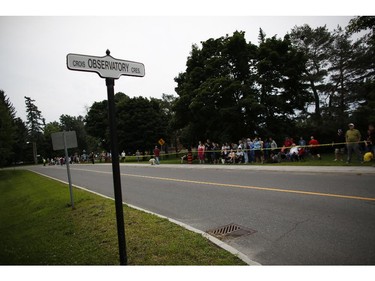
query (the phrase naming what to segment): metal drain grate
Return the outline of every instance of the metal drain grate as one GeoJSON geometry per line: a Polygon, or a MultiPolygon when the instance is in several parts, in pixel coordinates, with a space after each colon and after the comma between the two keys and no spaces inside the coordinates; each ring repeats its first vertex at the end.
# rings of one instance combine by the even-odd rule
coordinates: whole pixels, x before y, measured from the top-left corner
{"type": "Polygon", "coordinates": [[[257,231],[232,223],[231,224],[223,226],[218,228],[212,229],[207,231],[207,233],[216,237],[220,239],[229,238],[234,238],[255,233],[257,231]]]}

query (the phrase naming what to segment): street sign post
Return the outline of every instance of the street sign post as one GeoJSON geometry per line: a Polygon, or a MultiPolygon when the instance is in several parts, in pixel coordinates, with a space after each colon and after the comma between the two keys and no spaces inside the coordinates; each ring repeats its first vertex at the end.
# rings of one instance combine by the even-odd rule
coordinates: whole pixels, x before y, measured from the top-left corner
{"type": "Polygon", "coordinates": [[[77,142],[76,132],[74,131],[62,131],[64,132],[59,132],[53,133],[51,134],[53,149],[54,151],[63,149],[65,152],[65,161],[67,169],[67,173],[68,177],[69,187],[71,203],[72,208],[74,209],[73,191],[70,171],[68,151],[67,149],[70,148],[74,148],[78,147],[77,142]]]}
{"type": "Polygon", "coordinates": [[[123,206],[119,160],[119,153],[116,126],[114,92],[114,80],[123,75],[126,76],[143,77],[145,74],[145,69],[142,63],[135,62],[116,59],[110,56],[110,51],[107,49],[105,57],[99,57],[75,54],[67,54],[67,68],[76,71],[95,72],[101,77],[106,79],[108,102],[109,120],[111,143],[113,180],[114,186],[115,201],[117,228],[118,236],[120,263],[122,266],[127,264],[125,229],[123,210],[123,206]]]}

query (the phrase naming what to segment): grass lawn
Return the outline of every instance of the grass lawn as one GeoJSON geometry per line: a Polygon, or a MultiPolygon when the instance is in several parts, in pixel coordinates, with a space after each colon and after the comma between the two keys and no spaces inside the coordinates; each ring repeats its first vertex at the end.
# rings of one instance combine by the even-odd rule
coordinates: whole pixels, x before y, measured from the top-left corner
{"type": "MultiPolygon", "coordinates": [[[[116,221],[114,201],[74,188],[75,210],[69,206],[70,199],[68,186],[63,184],[27,171],[17,170],[2,170],[0,174],[0,265],[119,265],[116,221]]],[[[164,219],[124,206],[128,265],[244,265],[242,261],[235,256],[218,247],[200,235],[189,231],[164,219]]]]}

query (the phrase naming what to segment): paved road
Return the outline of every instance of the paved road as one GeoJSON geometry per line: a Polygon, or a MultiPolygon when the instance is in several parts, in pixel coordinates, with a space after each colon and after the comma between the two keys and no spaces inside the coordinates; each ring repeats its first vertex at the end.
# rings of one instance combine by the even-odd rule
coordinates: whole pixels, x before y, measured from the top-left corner
{"type": "MultiPolygon", "coordinates": [[[[244,253],[251,259],[262,264],[285,265],[314,265],[375,264],[375,167],[293,167],[259,166],[214,166],[162,165],[158,166],[125,164],[121,166],[123,197],[125,202],[185,223],[203,231],[234,223],[255,231],[253,234],[225,240],[228,244],[244,253]]],[[[71,165],[73,184],[113,197],[111,165],[71,165]]],[[[33,170],[67,181],[66,169],[58,166],[52,167],[32,167],[33,170]]]]}

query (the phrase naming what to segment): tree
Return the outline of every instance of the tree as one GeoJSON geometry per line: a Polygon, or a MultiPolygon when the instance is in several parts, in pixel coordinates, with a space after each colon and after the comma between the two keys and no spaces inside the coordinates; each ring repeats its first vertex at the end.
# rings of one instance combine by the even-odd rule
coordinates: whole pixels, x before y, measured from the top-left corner
{"type": "Polygon", "coordinates": [[[26,108],[27,118],[27,122],[26,122],[28,130],[29,135],[29,139],[32,143],[33,147],[33,153],[34,163],[36,164],[38,163],[37,156],[37,142],[41,140],[42,140],[44,127],[45,125],[45,120],[42,116],[41,112],[35,104],[34,105],[35,100],[33,100],[29,97],[25,97],[26,108]]]}
{"type": "Polygon", "coordinates": [[[306,99],[306,92],[301,82],[302,73],[305,65],[305,60],[303,53],[293,48],[288,37],[281,39],[274,37],[267,39],[265,33],[260,29],[259,38],[260,42],[259,47],[245,41],[244,32],[234,32],[232,36],[221,37],[217,39],[210,39],[202,43],[201,50],[194,44],[187,62],[186,71],[174,79],[178,84],[176,91],[179,96],[174,104],[175,116],[174,127],[182,129],[181,137],[185,144],[195,143],[199,140],[209,139],[220,142],[237,141],[243,137],[252,136],[256,132],[262,134],[277,134],[282,130],[284,124],[291,124],[293,118],[297,115],[296,111],[303,110],[306,99]]]}
{"type": "Polygon", "coordinates": [[[85,129],[88,134],[96,139],[97,147],[98,148],[100,147],[107,151],[111,150],[110,149],[109,134],[108,111],[108,104],[107,100],[104,100],[100,102],[94,102],[87,113],[85,117],[85,129]]]}
{"type": "Polygon", "coordinates": [[[54,122],[47,123],[44,128],[44,143],[43,145],[46,155],[47,158],[52,158],[59,155],[57,154],[62,152],[54,152],[52,144],[52,140],[51,135],[54,133],[61,132],[61,125],[56,121],[52,121],[54,122]]]}
{"type": "MultiPolygon", "coordinates": [[[[137,97],[131,98],[122,93],[116,93],[115,98],[116,109],[117,127],[119,149],[128,152],[134,152],[138,149],[142,151],[151,150],[157,143],[160,138],[166,138],[167,134],[168,118],[165,110],[162,109],[162,101],[157,99],[149,99],[141,97],[137,97]]],[[[85,119],[85,127],[89,135],[95,138],[99,141],[105,150],[110,151],[108,120],[108,115],[107,100],[94,103],[90,108],[85,119]]]]}
{"type": "Polygon", "coordinates": [[[16,118],[14,121],[15,129],[14,146],[13,144],[14,161],[15,163],[28,162],[32,157],[31,153],[28,154],[29,151],[28,146],[25,140],[27,140],[28,136],[28,130],[26,125],[24,121],[20,118],[16,118]]]}
{"type": "Polygon", "coordinates": [[[293,45],[300,51],[304,53],[307,59],[305,66],[303,79],[308,85],[313,97],[313,103],[315,108],[312,121],[315,126],[318,126],[322,124],[322,120],[321,105],[326,96],[327,89],[325,79],[327,79],[329,65],[329,52],[333,39],[331,34],[325,26],[312,29],[309,25],[305,24],[305,25],[298,27],[297,26],[293,28],[290,34],[290,39],[293,45]]]}
{"type": "Polygon", "coordinates": [[[167,138],[166,141],[168,148],[172,143],[174,147],[177,154],[178,152],[178,148],[179,144],[178,142],[179,130],[174,129],[173,123],[174,124],[175,113],[173,110],[173,106],[176,100],[176,96],[163,93],[162,95],[162,99],[160,101],[160,107],[166,120],[166,134],[167,138]]]}
{"type": "Polygon", "coordinates": [[[14,123],[15,115],[15,111],[14,107],[10,101],[9,98],[5,95],[4,91],[0,90],[0,156],[1,154],[0,161],[0,168],[9,163],[14,159],[12,159],[14,155],[13,150],[13,146],[15,142],[15,127],[14,123]]]}
{"type": "Polygon", "coordinates": [[[88,149],[87,146],[87,135],[84,122],[84,117],[80,116],[76,117],[67,115],[61,115],[60,118],[60,125],[62,129],[62,130],[69,131],[75,131],[76,133],[77,139],[78,151],[81,152],[88,149]]]}
{"type": "Polygon", "coordinates": [[[178,85],[176,89],[178,96],[174,104],[175,117],[173,125],[175,129],[182,129],[181,140],[186,146],[208,138],[222,142],[241,138],[243,134],[252,124],[253,118],[256,114],[256,110],[254,94],[254,79],[251,72],[256,55],[256,47],[252,44],[245,41],[244,32],[235,32],[232,36],[221,37],[217,39],[209,39],[202,43],[201,50],[194,44],[186,65],[186,71],[178,75],[175,79],[178,85]]]}
{"type": "Polygon", "coordinates": [[[306,59],[303,53],[292,46],[288,35],[283,39],[278,39],[274,37],[266,39],[260,34],[263,39],[259,44],[257,60],[257,77],[256,81],[259,89],[259,104],[262,108],[261,112],[257,119],[259,130],[268,135],[279,135],[283,133],[283,128],[287,123],[290,131],[292,130],[294,122],[299,112],[304,110],[305,103],[308,98],[305,88],[302,82],[302,75],[305,67],[306,59]]]}
{"type": "Polygon", "coordinates": [[[338,28],[333,31],[332,36],[333,40],[332,45],[328,53],[330,66],[328,69],[327,90],[327,103],[325,104],[325,108],[322,108],[325,120],[325,123],[332,122],[336,128],[341,126],[343,121],[348,119],[348,113],[353,102],[352,94],[350,95],[351,86],[354,78],[351,66],[354,55],[354,50],[348,33],[346,32],[339,26],[338,28]]]}
{"type": "Polygon", "coordinates": [[[356,77],[353,82],[352,92],[355,97],[356,105],[351,117],[353,121],[363,125],[362,130],[366,128],[368,123],[375,123],[375,16],[362,16],[352,19],[347,27],[347,31],[352,35],[361,31],[363,35],[353,44],[355,55],[351,67],[356,77]]]}
{"type": "Polygon", "coordinates": [[[128,152],[135,152],[137,149],[141,151],[152,151],[153,148],[157,143],[160,138],[166,138],[166,130],[168,123],[166,116],[161,107],[161,101],[153,98],[149,99],[141,97],[128,98],[124,98],[117,103],[118,129],[119,148],[128,152]]]}

